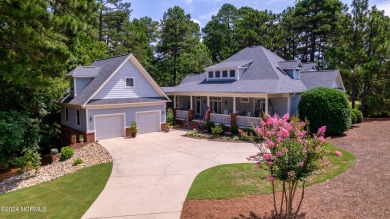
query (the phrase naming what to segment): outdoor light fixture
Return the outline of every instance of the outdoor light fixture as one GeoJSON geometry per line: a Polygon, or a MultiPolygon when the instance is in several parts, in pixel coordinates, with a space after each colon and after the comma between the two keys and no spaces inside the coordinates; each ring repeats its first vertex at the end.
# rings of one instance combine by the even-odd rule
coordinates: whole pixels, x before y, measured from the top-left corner
{"type": "Polygon", "coordinates": [[[92,117],[90,117],[89,121],[92,121],[92,117]]]}
{"type": "Polygon", "coordinates": [[[225,105],[229,104],[227,103],[229,102],[225,101],[225,105]]]}

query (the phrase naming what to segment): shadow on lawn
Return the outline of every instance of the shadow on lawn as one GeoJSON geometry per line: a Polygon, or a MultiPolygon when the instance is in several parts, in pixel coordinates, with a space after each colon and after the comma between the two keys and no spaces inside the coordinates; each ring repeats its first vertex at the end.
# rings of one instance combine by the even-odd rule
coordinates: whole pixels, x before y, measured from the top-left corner
{"type": "MultiPolygon", "coordinates": [[[[285,217],[276,217],[276,216],[274,212],[275,211],[271,211],[270,215],[268,212],[266,212],[262,215],[264,216],[260,216],[255,213],[252,211],[250,211],[248,216],[241,214],[239,214],[239,217],[233,217],[233,219],[268,219],[283,218],[287,218],[285,217]]],[[[295,218],[306,218],[306,213],[301,213],[295,218]]]]}

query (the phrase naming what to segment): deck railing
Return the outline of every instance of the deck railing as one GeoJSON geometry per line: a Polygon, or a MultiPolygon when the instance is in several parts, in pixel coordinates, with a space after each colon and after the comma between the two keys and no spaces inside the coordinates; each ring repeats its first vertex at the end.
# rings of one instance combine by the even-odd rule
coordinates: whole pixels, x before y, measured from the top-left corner
{"type": "Polygon", "coordinates": [[[176,110],[176,117],[175,119],[181,120],[188,119],[188,111],[184,110],[176,110]]]}
{"type": "Polygon", "coordinates": [[[239,116],[237,116],[237,125],[240,127],[250,127],[254,126],[255,127],[260,126],[260,122],[261,118],[255,117],[239,116]]]}
{"type": "Polygon", "coordinates": [[[230,125],[231,121],[231,117],[230,115],[222,114],[210,113],[210,120],[214,122],[215,123],[221,123],[226,125],[230,125]]]}

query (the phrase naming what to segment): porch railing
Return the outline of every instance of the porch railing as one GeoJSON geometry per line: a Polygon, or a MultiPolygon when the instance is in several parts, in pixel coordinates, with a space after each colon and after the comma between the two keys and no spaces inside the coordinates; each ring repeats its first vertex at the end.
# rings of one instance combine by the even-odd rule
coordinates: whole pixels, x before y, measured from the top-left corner
{"type": "Polygon", "coordinates": [[[231,121],[231,116],[229,115],[224,114],[220,114],[210,113],[210,120],[214,122],[215,123],[221,123],[226,125],[230,125],[231,121]]]}
{"type": "Polygon", "coordinates": [[[188,119],[188,111],[184,110],[176,110],[176,118],[174,119],[183,120],[188,119]]]}
{"type": "Polygon", "coordinates": [[[241,127],[250,127],[254,126],[255,127],[260,126],[260,122],[261,118],[253,117],[241,116],[237,116],[237,125],[241,127]]]}

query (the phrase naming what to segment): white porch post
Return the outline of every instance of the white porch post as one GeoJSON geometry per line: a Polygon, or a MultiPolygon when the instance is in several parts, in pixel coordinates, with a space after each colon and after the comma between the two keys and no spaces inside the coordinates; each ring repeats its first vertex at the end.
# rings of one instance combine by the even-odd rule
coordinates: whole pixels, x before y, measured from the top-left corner
{"type": "Polygon", "coordinates": [[[193,109],[193,97],[191,94],[190,99],[190,109],[193,109]]]}
{"type": "Polygon", "coordinates": [[[210,98],[211,97],[207,96],[207,106],[211,108],[210,103],[210,98]]]}
{"type": "Polygon", "coordinates": [[[269,105],[268,100],[268,96],[266,96],[265,99],[265,114],[268,115],[269,114],[268,103],[269,105]]]}
{"type": "Polygon", "coordinates": [[[178,107],[176,105],[176,95],[173,96],[174,108],[178,107]]]}
{"type": "Polygon", "coordinates": [[[236,97],[233,97],[233,113],[236,113],[237,109],[236,111],[236,97]]]}
{"type": "Polygon", "coordinates": [[[291,107],[290,109],[291,105],[291,99],[289,94],[288,98],[287,103],[288,101],[287,106],[287,113],[290,114],[290,111],[291,107]]]}

